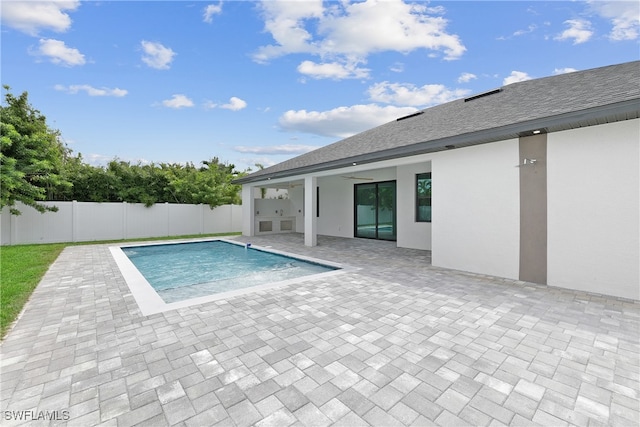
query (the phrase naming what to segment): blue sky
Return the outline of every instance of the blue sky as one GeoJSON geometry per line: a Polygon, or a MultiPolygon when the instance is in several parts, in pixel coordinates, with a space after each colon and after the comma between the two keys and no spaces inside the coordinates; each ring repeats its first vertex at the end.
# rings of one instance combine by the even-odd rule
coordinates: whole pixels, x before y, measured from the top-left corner
{"type": "Polygon", "coordinates": [[[443,1],[272,1],[57,1],[47,2],[2,0],[1,79],[16,95],[28,90],[31,103],[45,115],[50,127],[59,129],[66,144],[89,163],[102,166],[115,157],[132,162],[195,162],[217,157],[242,171],[259,163],[268,166],[427,107],[523,80],[640,59],[640,4],[636,1],[443,1]]]}

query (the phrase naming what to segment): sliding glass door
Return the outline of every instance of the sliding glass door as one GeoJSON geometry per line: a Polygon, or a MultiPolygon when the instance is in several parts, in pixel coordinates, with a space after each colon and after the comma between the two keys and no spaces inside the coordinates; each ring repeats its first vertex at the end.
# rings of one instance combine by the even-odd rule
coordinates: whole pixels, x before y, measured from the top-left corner
{"type": "Polygon", "coordinates": [[[359,184],[355,184],[355,236],[358,237],[396,241],[396,181],[388,181],[386,182],[359,184]]]}
{"type": "Polygon", "coordinates": [[[356,207],[355,216],[355,237],[377,238],[377,184],[355,184],[355,203],[356,207]]]}

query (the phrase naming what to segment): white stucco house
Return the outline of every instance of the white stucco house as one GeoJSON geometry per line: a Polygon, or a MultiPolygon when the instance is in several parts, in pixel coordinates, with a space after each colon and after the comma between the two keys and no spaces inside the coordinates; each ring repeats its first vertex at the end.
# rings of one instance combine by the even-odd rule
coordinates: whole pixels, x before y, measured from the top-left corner
{"type": "Polygon", "coordinates": [[[305,245],[316,245],[318,235],[395,240],[398,246],[432,251],[432,265],[442,267],[640,300],[640,61],[520,82],[417,112],[257,172],[237,180],[243,187],[243,235],[251,236],[263,233],[303,232],[305,245]],[[289,200],[256,200],[255,188],[287,188],[289,200]]]}

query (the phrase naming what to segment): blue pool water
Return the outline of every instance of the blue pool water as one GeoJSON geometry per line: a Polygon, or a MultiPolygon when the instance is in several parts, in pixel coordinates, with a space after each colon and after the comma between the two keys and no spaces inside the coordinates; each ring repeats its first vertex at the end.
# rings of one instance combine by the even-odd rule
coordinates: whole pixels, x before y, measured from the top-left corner
{"type": "Polygon", "coordinates": [[[324,272],[335,270],[335,267],[317,264],[299,259],[222,241],[197,242],[129,247],[122,248],[123,251],[149,283],[166,303],[175,302],[207,295],[272,283],[324,272]]]}

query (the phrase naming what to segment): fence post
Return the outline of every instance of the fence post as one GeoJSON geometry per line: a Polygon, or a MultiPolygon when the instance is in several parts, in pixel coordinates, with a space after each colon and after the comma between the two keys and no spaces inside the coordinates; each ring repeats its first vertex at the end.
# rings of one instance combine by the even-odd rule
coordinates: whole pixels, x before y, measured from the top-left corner
{"type": "Polygon", "coordinates": [[[72,242],[76,242],[77,234],[77,201],[73,199],[72,204],[71,216],[72,228],[72,233],[71,240],[72,242]]]}
{"type": "Polygon", "coordinates": [[[126,201],[123,201],[122,206],[122,223],[123,231],[122,238],[123,240],[127,239],[128,234],[127,233],[127,219],[128,221],[127,215],[128,205],[126,201]]]}
{"type": "MultiPolygon", "coordinates": [[[[9,212],[9,216],[10,226],[9,235],[10,245],[17,244],[17,224],[18,216],[14,215],[9,212]]],[[[9,211],[9,209],[6,210],[9,211]]]]}
{"type": "Polygon", "coordinates": [[[166,216],[166,234],[164,235],[169,236],[170,234],[170,207],[168,202],[165,202],[166,216]]]}
{"type": "Polygon", "coordinates": [[[199,234],[204,234],[205,228],[205,204],[202,204],[201,202],[200,207],[201,207],[200,211],[201,219],[200,226],[200,230],[199,234]]]}

